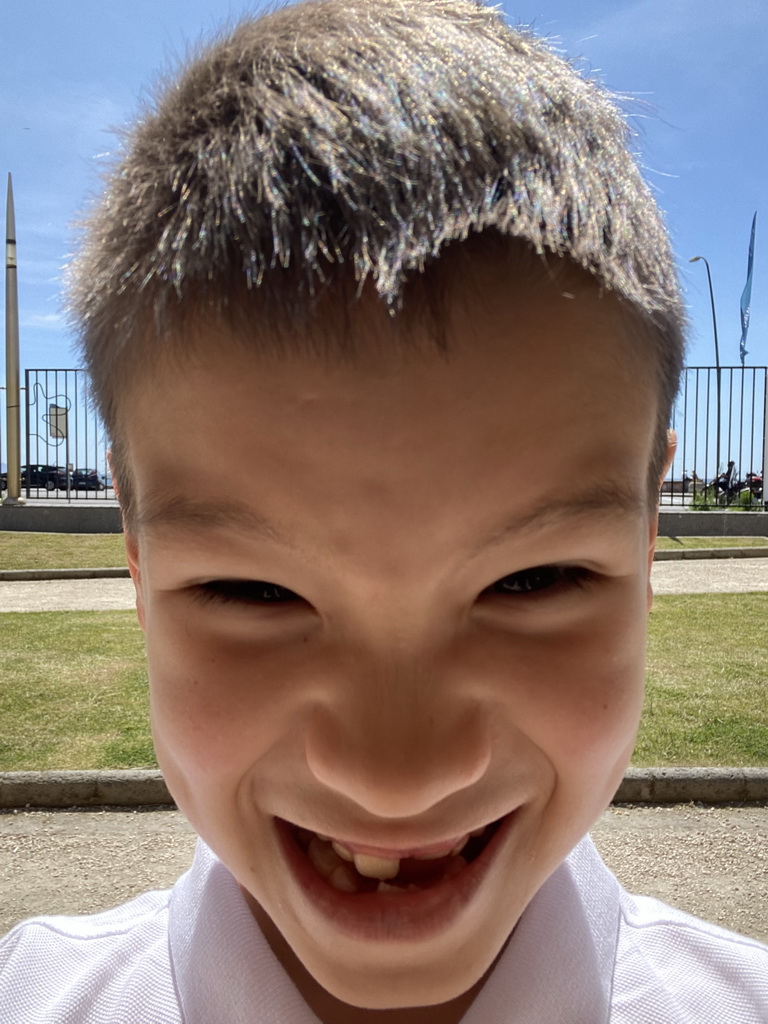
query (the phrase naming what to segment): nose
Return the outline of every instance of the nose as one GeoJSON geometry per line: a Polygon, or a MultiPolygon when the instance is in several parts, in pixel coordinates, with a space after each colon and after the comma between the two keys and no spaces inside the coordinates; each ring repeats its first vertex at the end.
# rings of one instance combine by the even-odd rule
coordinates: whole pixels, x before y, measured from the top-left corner
{"type": "Polygon", "coordinates": [[[458,690],[441,687],[438,679],[413,678],[416,673],[401,673],[399,678],[362,679],[353,677],[337,687],[334,700],[315,705],[304,737],[308,768],[320,783],[357,804],[369,814],[382,818],[406,818],[421,814],[444,799],[476,784],[487,772],[491,759],[491,725],[488,714],[476,703],[469,703],[458,690]]]}

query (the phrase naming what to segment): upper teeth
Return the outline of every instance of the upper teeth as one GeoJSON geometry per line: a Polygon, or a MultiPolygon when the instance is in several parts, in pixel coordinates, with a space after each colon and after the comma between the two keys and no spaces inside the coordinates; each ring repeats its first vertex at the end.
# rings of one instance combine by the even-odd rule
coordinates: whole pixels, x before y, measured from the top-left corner
{"type": "MultiPolygon", "coordinates": [[[[469,840],[469,834],[462,839],[452,848],[451,852],[451,856],[455,856],[461,852],[466,844],[469,840]]],[[[478,832],[477,835],[482,834],[478,832]]]]}
{"type": "Polygon", "coordinates": [[[400,869],[400,858],[389,859],[365,854],[354,853],[353,858],[356,869],[361,876],[383,880],[392,879],[397,875],[400,869]]]}
{"type": "Polygon", "coordinates": [[[353,862],[354,857],[350,850],[341,844],[333,840],[331,843],[333,849],[339,857],[349,862],[353,862]]]}
{"type": "MultiPolygon", "coordinates": [[[[358,873],[364,877],[385,880],[395,878],[399,872],[401,859],[396,857],[390,858],[355,852],[336,840],[331,840],[331,846],[336,855],[346,862],[353,863],[358,873]]],[[[469,839],[468,835],[460,839],[448,853],[426,853],[413,858],[420,860],[435,860],[447,856],[455,856],[460,853],[469,839]]]]}

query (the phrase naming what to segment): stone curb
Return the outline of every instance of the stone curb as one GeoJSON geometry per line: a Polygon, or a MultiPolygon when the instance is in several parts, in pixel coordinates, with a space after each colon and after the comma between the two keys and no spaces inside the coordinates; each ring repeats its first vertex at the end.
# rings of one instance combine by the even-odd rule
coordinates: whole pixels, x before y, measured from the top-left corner
{"type": "Polygon", "coordinates": [[[130,574],[128,568],[118,567],[104,568],[53,569],[37,570],[26,569],[12,570],[0,570],[0,581],[29,581],[52,580],[83,579],[128,578],[130,574]]]}
{"type": "Polygon", "coordinates": [[[613,799],[613,803],[638,803],[659,804],[697,802],[708,804],[723,804],[745,802],[768,802],[768,768],[717,768],[672,768],[628,769],[613,799]]]}
{"type": "MultiPolygon", "coordinates": [[[[20,808],[131,807],[141,806],[172,807],[173,802],[160,772],[155,770],[115,770],[99,771],[0,772],[0,809],[20,808]]],[[[707,804],[726,804],[746,802],[768,802],[768,768],[663,768],[635,769],[629,768],[612,802],[638,804],[664,804],[696,802],[707,804]]]]}
{"type": "Polygon", "coordinates": [[[0,772],[0,808],[59,808],[112,806],[121,807],[150,806],[172,806],[173,802],[159,770],[112,770],[0,772]]]}
{"type": "Polygon", "coordinates": [[[675,549],[657,550],[654,555],[654,561],[713,559],[768,557],[768,545],[760,547],[744,547],[685,549],[675,549]]]}
{"type": "MultiPolygon", "coordinates": [[[[81,579],[129,578],[129,569],[122,567],[103,567],[97,568],[31,570],[26,569],[12,570],[0,570],[0,582],[17,580],[26,581],[81,579]]],[[[655,551],[654,561],[713,559],[768,557],[768,545],[761,547],[740,547],[713,549],[686,549],[655,551]]]]}

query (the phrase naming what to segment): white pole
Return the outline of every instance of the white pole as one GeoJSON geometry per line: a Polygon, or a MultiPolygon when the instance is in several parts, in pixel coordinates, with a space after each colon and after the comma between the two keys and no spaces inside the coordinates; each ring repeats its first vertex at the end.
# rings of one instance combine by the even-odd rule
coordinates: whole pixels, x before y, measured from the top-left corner
{"type": "Polygon", "coordinates": [[[17,272],[15,218],[11,175],[9,171],[7,190],[6,223],[5,325],[6,335],[6,404],[7,426],[7,496],[2,504],[7,505],[25,504],[20,495],[21,486],[20,463],[20,395],[19,362],[19,329],[17,272]]]}

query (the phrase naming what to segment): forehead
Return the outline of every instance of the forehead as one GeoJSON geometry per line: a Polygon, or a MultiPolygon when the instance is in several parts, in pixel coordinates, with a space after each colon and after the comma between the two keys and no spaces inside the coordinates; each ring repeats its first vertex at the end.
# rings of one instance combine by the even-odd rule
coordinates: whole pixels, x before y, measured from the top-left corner
{"type": "Polygon", "coordinates": [[[176,329],[171,324],[159,342],[150,333],[135,347],[146,359],[135,360],[136,374],[126,372],[129,393],[144,392],[152,368],[183,383],[242,363],[243,353],[266,366],[280,364],[334,374],[340,369],[386,367],[386,373],[401,372],[405,376],[437,354],[450,361],[480,367],[494,351],[507,355],[510,364],[517,360],[520,372],[533,349],[545,348],[557,360],[548,366],[547,380],[569,375],[575,363],[594,367],[598,376],[607,361],[625,368],[638,386],[652,384],[657,362],[652,334],[635,311],[598,285],[586,271],[567,259],[539,257],[513,239],[487,243],[481,240],[449,246],[437,260],[406,283],[404,308],[394,314],[378,297],[369,281],[359,293],[352,278],[319,299],[313,316],[298,312],[299,320],[271,317],[270,302],[251,292],[238,290],[211,315],[193,305],[183,305],[176,329]]]}
{"type": "Polygon", "coordinates": [[[257,318],[236,332],[219,325],[206,325],[170,342],[167,356],[137,376],[128,387],[123,422],[129,438],[148,416],[172,429],[179,415],[189,429],[190,406],[197,406],[197,415],[218,400],[222,415],[241,414],[251,421],[257,412],[252,401],[239,406],[235,400],[240,395],[305,404],[310,394],[324,393],[338,409],[369,408],[376,394],[383,405],[431,396],[433,403],[446,402],[462,410],[507,398],[505,418],[544,421],[580,393],[595,415],[615,404],[629,416],[644,412],[652,423],[656,410],[655,361],[647,338],[633,314],[576,267],[552,275],[553,279],[484,260],[463,266],[442,278],[439,310],[424,302],[406,317],[390,317],[383,305],[365,293],[360,301],[335,310],[329,302],[324,316],[289,335],[262,330],[257,318]],[[162,391],[162,403],[156,404],[156,390],[162,391]]]}
{"type": "MultiPolygon", "coordinates": [[[[482,374],[490,359],[504,360],[510,369],[534,377],[545,361],[533,358],[546,350],[549,361],[539,383],[542,389],[561,378],[572,376],[576,365],[585,367],[598,378],[606,375],[609,363],[637,386],[652,385],[656,363],[650,332],[640,325],[639,317],[614,295],[601,289],[590,275],[569,261],[556,259],[546,263],[526,250],[474,249],[466,243],[449,249],[424,275],[419,275],[408,285],[405,308],[394,316],[368,286],[357,296],[352,285],[321,299],[314,319],[272,325],[257,300],[251,305],[238,299],[226,323],[212,323],[190,311],[178,333],[169,332],[164,369],[180,383],[241,365],[243,355],[252,356],[265,370],[283,363],[297,380],[304,372],[327,373],[328,378],[340,379],[342,371],[371,371],[384,375],[414,376],[429,363],[430,373],[439,378],[441,364],[456,363],[482,374]]],[[[146,376],[137,381],[139,391],[146,391],[146,376]]]]}
{"type": "Polygon", "coordinates": [[[385,494],[408,493],[423,506],[461,504],[470,492],[491,504],[502,488],[516,495],[529,491],[530,507],[552,499],[559,480],[584,481],[585,489],[614,480],[614,492],[631,504],[636,493],[643,499],[656,419],[653,377],[632,325],[616,300],[576,281],[507,283],[506,293],[487,267],[446,298],[445,315],[447,350],[440,352],[427,328],[412,320],[404,337],[385,315],[358,315],[347,321],[354,348],[346,357],[302,351],[254,353],[244,338],[211,331],[187,360],[168,366],[132,394],[128,449],[139,506],[168,493],[170,502],[199,499],[201,476],[230,497],[236,482],[258,474],[262,493],[280,479],[301,493],[304,504],[345,504],[377,519],[385,494]]]}

